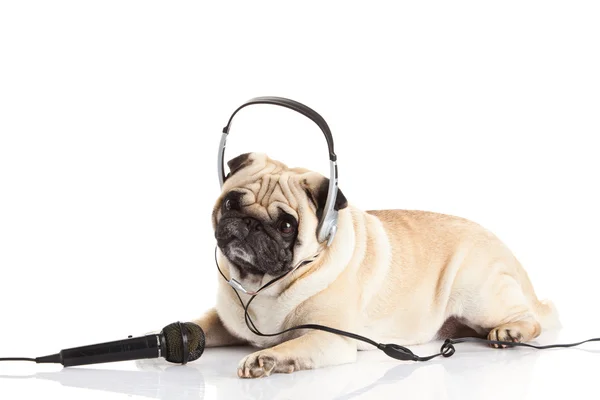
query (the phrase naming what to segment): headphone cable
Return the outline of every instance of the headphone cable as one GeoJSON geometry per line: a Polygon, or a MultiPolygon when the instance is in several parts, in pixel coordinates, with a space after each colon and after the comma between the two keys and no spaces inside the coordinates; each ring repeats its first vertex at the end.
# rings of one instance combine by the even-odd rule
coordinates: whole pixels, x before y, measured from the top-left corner
{"type": "MultiPolygon", "coordinates": [[[[256,294],[252,295],[245,305],[236,287],[231,287],[236,295],[244,311],[245,322],[250,331],[256,335],[264,337],[269,337],[278,336],[295,330],[306,329],[320,330],[326,332],[343,336],[370,344],[383,352],[389,356],[396,359],[406,361],[427,361],[440,356],[449,357],[453,355],[456,350],[453,345],[466,342],[472,342],[501,345],[508,347],[526,347],[538,349],[563,348],[574,347],[589,342],[600,342],[600,338],[594,338],[574,343],[564,344],[543,345],[539,346],[526,343],[492,340],[474,337],[449,338],[444,341],[439,352],[428,356],[422,357],[415,354],[407,347],[392,343],[385,344],[376,342],[373,340],[357,334],[326,326],[317,324],[305,324],[292,327],[277,333],[262,333],[256,326],[249,313],[249,306],[260,291],[271,285],[283,277],[283,275],[271,280],[256,291],[256,294]]],[[[215,261],[218,269],[222,277],[227,280],[219,266],[216,249],[215,250],[215,261]]]]}

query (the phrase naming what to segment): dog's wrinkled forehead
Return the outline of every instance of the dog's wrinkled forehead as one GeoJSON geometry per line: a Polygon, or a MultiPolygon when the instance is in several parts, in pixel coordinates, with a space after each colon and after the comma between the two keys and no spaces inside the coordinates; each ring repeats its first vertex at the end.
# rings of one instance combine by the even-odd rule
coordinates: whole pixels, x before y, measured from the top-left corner
{"type": "Polygon", "coordinates": [[[271,159],[263,153],[247,153],[236,157],[228,162],[230,171],[225,180],[222,191],[221,201],[233,193],[240,194],[237,198],[243,206],[252,208],[254,213],[263,213],[262,217],[274,220],[278,218],[282,211],[298,218],[299,199],[304,195],[298,184],[298,175],[308,171],[296,168],[289,168],[281,162],[271,159]]]}

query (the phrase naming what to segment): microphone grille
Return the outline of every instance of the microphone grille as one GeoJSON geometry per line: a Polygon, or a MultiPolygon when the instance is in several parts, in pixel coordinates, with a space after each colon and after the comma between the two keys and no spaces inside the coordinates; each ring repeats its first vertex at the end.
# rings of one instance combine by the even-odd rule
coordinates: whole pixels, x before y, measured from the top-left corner
{"type": "Polygon", "coordinates": [[[202,329],[196,324],[190,322],[180,323],[176,322],[168,325],[162,331],[166,346],[166,352],[165,359],[170,362],[177,363],[183,363],[184,359],[184,345],[183,340],[184,334],[187,338],[187,344],[188,356],[187,361],[193,361],[199,359],[203,352],[205,345],[205,335],[202,329]],[[182,335],[182,327],[184,331],[182,335]]]}

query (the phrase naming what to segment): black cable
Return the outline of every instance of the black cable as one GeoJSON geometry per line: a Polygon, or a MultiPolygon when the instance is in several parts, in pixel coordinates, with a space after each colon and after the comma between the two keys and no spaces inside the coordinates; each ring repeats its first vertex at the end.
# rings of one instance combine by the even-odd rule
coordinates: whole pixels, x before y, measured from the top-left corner
{"type": "MultiPolygon", "coordinates": [[[[418,361],[422,360],[406,347],[395,344],[386,344],[378,343],[366,337],[334,328],[316,324],[306,324],[292,327],[277,333],[263,333],[257,328],[249,314],[248,310],[250,305],[259,292],[273,284],[277,281],[283,278],[285,274],[271,280],[260,288],[251,297],[245,305],[237,290],[232,285],[232,288],[244,310],[245,323],[251,332],[259,336],[267,337],[278,336],[294,330],[307,329],[313,329],[348,337],[357,340],[365,342],[374,346],[383,351],[390,356],[397,359],[418,361]]],[[[440,353],[434,356],[443,355],[447,357],[454,353],[454,349],[445,349],[443,345],[440,353]]],[[[228,280],[219,267],[217,255],[217,248],[215,248],[215,261],[218,269],[222,277],[227,281],[228,280]]]]}
{"type": "Polygon", "coordinates": [[[14,357],[16,358],[0,358],[0,362],[5,361],[27,361],[36,362],[36,359],[32,358],[14,357]]]}
{"type": "MultiPolygon", "coordinates": [[[[232,288],[244,310],[244,315],[246,324],[250,331],[258,336],[269,337],[278,336],[294,330],[307,329],[312,329],[319,330],[347,337],[370,344],[381,350],[389,356],[396,359],[410,361],[427,361],[439,356],[448,357],[452,356],[456,350],[454,346],[456,344],[466,342],[477,342],[481,343],[503,345],[507,347],[514,347],[518,346],[538,349],[561,348],[565,348],[577,346],[589,342],[600,341],[600,338],[594,338],[575,343],[547,345],[540,346],[519,342],[512,342],[486,339],[474,337],[467,337],[452,339],[446,339],[440,348],[440,352],[429,356],[422,357],[415,354],[409,349],[403,346],[391,343],[389,344],[378,343],[364,336],[325,326],[316,324],[306,324],[292,327],[277,333],[263,333],[256,327],[249,314],[248,310],[250,305],[259,292],[268,287],[285,276],[284,274],[273,279],[259,289],[245,304],[237,290],[232,285],[232,288]]],[[[219,267],[217,256],[217,248],[215,248],[215,262],[220,273],[227,282],[228,280],[219,267]]]]}
{"type": "Polygon", "coordinates": [[[475,337],[463,337],[465,338],[449,339],[452,344],[455,344],[465,342],[479,342],[493,344],[505,344],[509,347],[517,346],[534,348],[537,349],[564,348],[574,347],[585,343],[590,342],[600,341],[600,338],[594,338],[574,343],[564,344],[542,345],[539,346],[521,342],[506,342],[489,340],[475,337]]]}
{"type": "MultiPolygon", "coordinates": [[[[435,355],[426,358],[422,358],[416,355],[406,347],[395,344],[386,344],[378,343],[366,337],[353,333],[317,324],[305,324],[292,327],[277,333],[264,333],[260,332],[250,317],[248,310],[250,305],[257,294],[252,295],[245,305],[236,289],[232,287],[238,298],[244,310],[245,321],[250,331],[259,336],[268,337],[278,336],[294,330],[309,329],[319,330],[347,337],[368,343],[385,352],[389,356],[401,360],[424,361],[442,355],[446,357],[451,356],[454,352],[453,346],[445,343],[439,353],[435,355]]],[[[264,288],[274,282],[272,280],[262,287],[264,288]]]]}

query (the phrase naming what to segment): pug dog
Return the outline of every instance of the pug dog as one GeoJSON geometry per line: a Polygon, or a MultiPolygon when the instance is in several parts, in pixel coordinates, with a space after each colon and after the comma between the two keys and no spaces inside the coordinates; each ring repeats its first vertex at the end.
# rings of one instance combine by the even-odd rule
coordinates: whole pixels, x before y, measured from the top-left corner
{"type": "MultiPolygon", "coordinates": [[[[234,290],[226,281],[233,278],[250,290],[256,290],[269,281],[291,270],[301,260],[319,254],[313,261],[300,267],[259,293],[249,307],[249,313],[256,327],[263,333],[276,333],[301,324],[319,324],[372,338],[379,342],[408,346],[451,337],[470,335],[503,341],[526,342],[538,337],[542,330],[561,325],[553,302],[539,300],[524,268],[501,240],[480,225],[463,218],[431,212],[411,210],[385,210],[363,211],[353,206],[339,189],[335,203],[338,214],[337,232],[330,246],[317,242],[317,226],[325,208],[329,179],[316,172],[301,168],[292,168],[261,153],[245,153],[227,162],[230,170],[212,213],[212,222],[216,239],[218,264],[226,278],[219,277],[216,305],[195,321],[206,333],[206,347],[252,344],[258,350],[242,359],[237,368],[239,378],[253,378],[355,362],[358,350],[376,349],[373,345],[324,331],[304,329],[267,337],[256,335],[246,325],[243,308],[234,290]]],[[[246,304],[250,296],[239,291],[239,295],[246,304]]]]}

